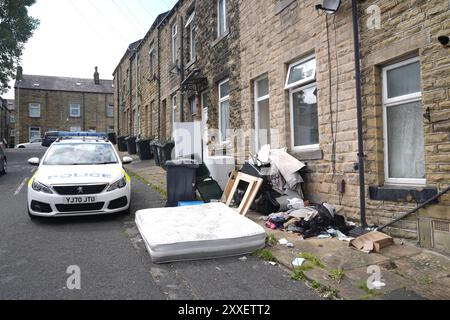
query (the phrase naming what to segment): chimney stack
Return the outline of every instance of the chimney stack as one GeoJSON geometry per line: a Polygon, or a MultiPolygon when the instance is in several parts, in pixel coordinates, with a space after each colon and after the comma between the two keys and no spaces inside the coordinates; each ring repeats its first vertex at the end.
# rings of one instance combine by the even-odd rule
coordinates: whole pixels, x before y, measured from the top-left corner
{"type": "Polygon", "coordinates": [[[22,66],[19,66],[17,67],[16,80],[23,80],[23,70],[22,66]]]}
{"type": "Polygon", "coordinates": [[[100,84],[100,80],[98,71],[98,67],[96,65],[95,69],[94,78],[94,82],[97,86],[98,85],[100,84]]]}

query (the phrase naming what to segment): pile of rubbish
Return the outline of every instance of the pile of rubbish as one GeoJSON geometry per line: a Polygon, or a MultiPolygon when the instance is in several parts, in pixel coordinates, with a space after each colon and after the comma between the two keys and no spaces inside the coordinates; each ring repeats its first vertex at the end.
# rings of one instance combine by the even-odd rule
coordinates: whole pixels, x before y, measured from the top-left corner
{"type": "Polygon", "coordinates": [[[332,205],[325,203],[313,206],[309,204],[309,201],[305,201],[302,186],[304,180],[302,176],[305,172],[306,165],[287,153],[286,149],[271,150],[269,145],[262,147],[260,152],[244,164],[242,171],[247,174],[263,178],[264,182],[252,206],[252,210],[256,211],[266,216],[262,217],[266,222],[265,226],[270,229],[280,229],[290,232],[299,234],[305,239],[315,237],[324,238],[337,237],[341,240],[349,241],[353,239],[347,236],[351,230],[355,228],[354,224],[346,222],[344,217],[336,214],[336,210],[332,205]]]}
{"type": "Polygon", "coordinates": [[[314,237],[325,238],[337,237],[341,240],[349,241],[354,239],[346,236],[350,231],[355,228],[355,224],[347,223],[344,217],[336,214],[334,207],[326,203],[322,204],[317,207],[312,206],[306,207],[301,207],[300,202],[296,201],[294,207],[291,203],[287,206],[292,208],[285,212],[272,213],[268,216],[263,217],[266,227],[270,229],[282,229],[294,233],[298,233],[305,239],[314,237]]]}

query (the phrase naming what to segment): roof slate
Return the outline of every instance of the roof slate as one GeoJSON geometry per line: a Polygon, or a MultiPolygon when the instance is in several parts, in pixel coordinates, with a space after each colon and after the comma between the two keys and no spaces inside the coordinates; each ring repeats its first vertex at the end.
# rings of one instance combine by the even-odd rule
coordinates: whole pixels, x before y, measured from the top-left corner
{"type": "Polygon", "coordinates": [[[15,88],[19,87],[21,89],[41,90],[58,91],[80,92],[93,93],[98,93],[113,94],[113,80],[100,80],[100,84],[96,85],[93,78],[91,79],[76,78],[33,75],[23,75],[22,81],[16,81],[15,88]]]}

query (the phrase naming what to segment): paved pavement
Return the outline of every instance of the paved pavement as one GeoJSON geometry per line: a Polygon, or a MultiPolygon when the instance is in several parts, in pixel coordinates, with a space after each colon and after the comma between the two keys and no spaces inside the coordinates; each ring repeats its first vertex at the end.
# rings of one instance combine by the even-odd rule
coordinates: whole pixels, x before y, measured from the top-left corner
{"type": "MultiPolygon", "coordinates": [[[[294,244],[295,248],[290,248],[280,245],[275,245],[267,248],[277,261],[292,272],[293,270],[292,261],[301,253],[306,253],[320,260],[324,266],[320,268],[304,269],[303,276],[312,286],[318,287],[323,296],[336,296],[343,299],[390,299],[394,300],[429,299],[450,299],[450,258],[433,252],[424,250],[413,244],[396,239],[395,245],[383,249],[381,254],[374,253],[369,255],[349,248],[347,242],[343,242],[336,239],[318,239],[314,238],[302,241],[296,234],[290,234],[281,230],[273,231],[266,229],[268,234],[272,234],[277,239],[285,238],[294,244]],[[366,283],[370,276],[367,271],[369,266],[378,266],[380,271],[380,281],[385,281],[386,286],[376,290],[368,290],[366,283]],[[332,278],[337,274],[341,275],[338,279],[332,278]]],[[[159,167],[155,166],[154,161],[139,161],[137,156],[132,157],[138,160],[126,166],[128,170],[133,172],[154,189],[158,191],[165,190],[165,180],[166,172],[159,167]]],[[[253,212],[248,212],[247,217],[264,226],[261,215],[253,212]]]]}
{"type": "MultiPolygon", "coordinates": [[[[33,156],[41,156],[43,151],[7,150],[9,174],[0,178],[0,299],[196,299],[243,299],[247,300],[262,299],[316,299],[320,297],[303,283],[291,280],[289,274],[279,266],[274,266],[253,257],[243,261],[236,258],[158,265],[152,263],[134,224],[132,216],[117,215],[111,216],[71,218],[31,221],[27,215],[26,202],[26,183],[33,174],[33,168],[27,165],[26,160],[33,156]],[[81,290],[68,290],[66,284],[69,276],[66,272],[68,267],[74,265],[79,266],[81,271],[81,290]]],[[[158,193],[138,180],[133,179],[132,212],[144,208],[162,206],[164,203],[158,193]]]]}

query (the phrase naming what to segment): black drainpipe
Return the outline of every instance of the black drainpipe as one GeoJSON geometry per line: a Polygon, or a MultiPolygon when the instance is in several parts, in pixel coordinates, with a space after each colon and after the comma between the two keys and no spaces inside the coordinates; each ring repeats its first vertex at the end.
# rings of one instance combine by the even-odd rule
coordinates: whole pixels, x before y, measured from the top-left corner
{"type": "Polygon", "coordinates": [[[365,198],[366,194],[365,189],[365,159],[364,148],[363,125],[362,105],[361,82],[360,50],[359,35],[359,24],[357,0],[352,0],[352,9],[353,25],[354,43],[355,65],[356,96],[357,110],[358,141],[359,174],[360,186],[360,210],[361,226],[365,228],[367,227],[366,214],[366,205],[365,198]]]}
{"type": "Polygon", "coordinates": [[[128,124],[128,128],[129,126],[128,132],[129,136],[133,136],[134,132],[133,122],[133,118],[132,99],[133,93],[132,87],[133,83],[132,82],[132,76],[133,74],[132,69],[132,65],[133,61],[132,60],[132,55],[129,60],[129,77],[127,80],[129,88],[128,92],[129,96],[129,106],[128,117],[129,115],[128,124]]]}
{"type": "Polygon", "coordinates": [[[161,131],[160,133],[161,127],[161,88],[160,83],[161,85],[160,76],[160,26],[158,26],[157,29],[157,73],[158,73],[157,77],[158,97],[158,120],[157,135],[157,139],[160,139],[162,135],[161,131]]]}
{"type": "Polygon", "coordinates": [[[184,18],[180,17],[180,95],[180,113],[181,113],[180,117],[180,121],[184,123],[184,94],[182,86],[183,80],[184,82],[184,59],[183,34],[184,28],[183,23],[183,19],[184,18]]]}
{"type": "Polygon", "coordinates": [[[117,136],[120,136],[121,129],[120,128],[120,92],[121,94],[120,87],[120,81],[121,67],[119,66],[118,70],[117,68],[116,79],[116,85],[115,83],[117,90],[116,88],[117,92],[117,136]]]}

